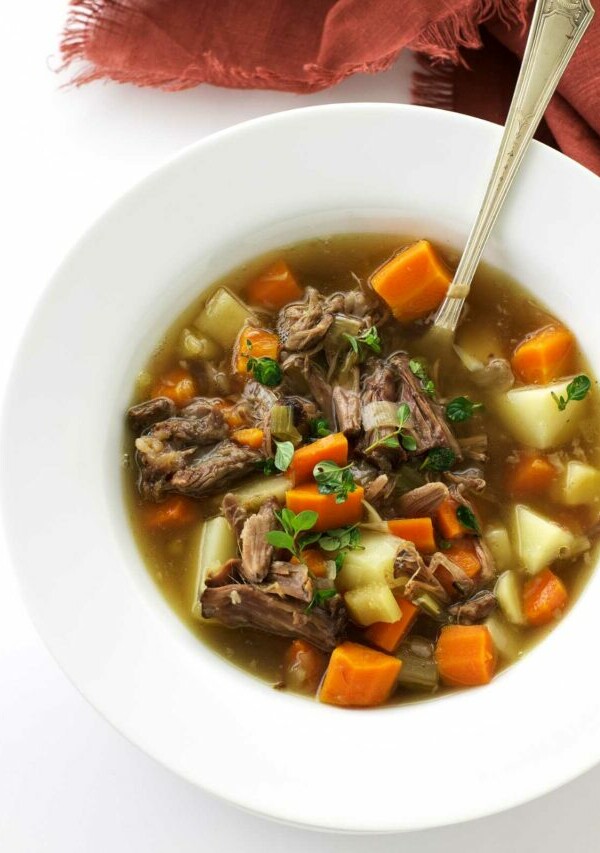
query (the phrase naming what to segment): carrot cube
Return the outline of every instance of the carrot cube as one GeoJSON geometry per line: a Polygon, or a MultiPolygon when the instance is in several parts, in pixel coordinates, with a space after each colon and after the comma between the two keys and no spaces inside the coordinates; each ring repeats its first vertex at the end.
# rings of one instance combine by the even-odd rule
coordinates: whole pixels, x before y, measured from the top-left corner
{"type": "Polygon", "coordinates": [[[393,593],[402,614],[401,618],[393,623],[376,622],[365,630],[364,636],[370,643],[389,653],[394,653],[413,625],[419,612],[419,608],[407,599],[402,597],[400,593],[393,593]]]}
{"type": "Polygon", "coordinates": [[[343,706],[372,707],[383,703],[388,699],[394,687],[402,665],[400,660],[356,643],[345,642],[334,649],[319,695],[319,700],[325,703],[343,706]]]}
{"type": "Polygon", "coordinates": [[[426,240],[420,240],[397,252],[371,275],[370,284],[377,294],[387,303],[396,319],[402,322],[409,322],[425,316],[438,307],[445,296],[453,276],[439,257],[431,244],[426,240]]]}

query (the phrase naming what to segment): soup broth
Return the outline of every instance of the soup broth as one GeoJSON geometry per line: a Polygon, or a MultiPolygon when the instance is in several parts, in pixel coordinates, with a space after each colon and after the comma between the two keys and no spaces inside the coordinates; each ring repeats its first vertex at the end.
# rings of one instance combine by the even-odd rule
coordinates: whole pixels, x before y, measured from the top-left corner
{"type": "MultiPolygon", "coordinates": [[[[483,682],[514,661],[561,619],[578,595],[593,562],[600,497],[598,404],[595,378],[568,330],[526,288],[483,264],[478,272],[453,347],[442,353],[426,333],[434,312],[421,297],[396,302],[396,293],[409,286],[406,256],[393,254],[413,241],[396,235],[350,234],[312,240],[264,254],[211,285],[170,327],[136,382],[125,440],[125,495],[131,527],[149,572],[177,614],[200,640],[233,664],[275,686],[346,706],[408,701],[483,682]],[[256,490],[244,498],[245,483],[264,481],[264,499],[282,478],[288,479],[262,536],[270,549],[268,574],[251,575],[250,528],[241,525],[238,545],[229,523],[229,546],[219,543],[231,571],[222,587],[217,565],[200,566],[207,520],[220,516],[224,494],[240,492],[242,523],[261,510],[256,490]],[[229,610],[244,608],[247,594],[276,607],[288,604],[301,621],[320,619],[328,625],[298,630],[271,631],[246,624],[237,627],[212,604],[206,619],[199,598],[208,579],[207,602],[229,589],[229,610]],[[183,478],[222,442],[255,456],[239,476],[198,486],[183,478]],[[286,288],[303,321],[310,315],[310,288],[315,288],[315,329],[323,316],[323,300],[340,298],[330,326],[320,338],[312,327],[298,335],[281,320],[288,306],[272,307],[286,288]],[[269,532],[285,533],[280,509],[314,512],[320,505],[332,525],[318,521],[296,537],[297,555],[269,541],[269,532]],[[209,442],[170,437],[160,423],[212,418],[219,421],[209,442]],[[287,406],[297,419],[280,439],[271,434],[273,406],[280,407],[300,396],[314,416],[303,419],[300,403],[287,406]],[[239,298],[228,312],[236,336],[219,320],[206,319],[207,307],[223,290],[239,298]],[[332,395],[339,386],[360,410],[359,422],[346,428],[332,395]],[[370,400],[369,381],[387,370],[395,383],[391,399],[370,400]],[[425,420],[432,405],[436,416],[431,440],[420,433],[416,419],[422,405],[425,420]],[[248,392],[251,382],[275,396],[263,411],[248,392]],[[399,547],[408,541],[408,550],[376,568],[382,548],[399,547]],[[415,488],[431,494],[410,525],[415,488]],[[354,549],[330,547],[347,541],[327,534],[332,529],[352,532],[354,549]],[[167,400],[160,417],[142,412],[148,400],[167,400]],[[370,504],[343,516],[362,488],[370,504]],[[354,309],[347,296],[366,293],[367,308],[354,309]],[[327,469],[331,456],[345,447],[348,455],[327,469]],[[408,368],[422,400],[409,395],[408,368]],[[360,562],[373,548],[373,565],[363,571],[360,562]],[[329,434],[330,446],[321,457],[317,449],[329,434]],[[540,330],[558,336],[547,347],[540,330]],[[309,475],[300,474],[302,457],[308,458],[309,475]],[[421,535],[434,539],[432,546],[413,541],[421,535]],[[248,337],[247,330],[262,329],[268,335],[248,337]],[[315,540],[300,548],[302,537],[312,534],[315,540]],[[320,476],[313,466],[326,462],[320,476]],[[306,381],[307,369],[319,374],[306,381]]],[[[406,251],[431,252],[441,280],[458,261],[455,253],[416,246],[406,251]]]]}

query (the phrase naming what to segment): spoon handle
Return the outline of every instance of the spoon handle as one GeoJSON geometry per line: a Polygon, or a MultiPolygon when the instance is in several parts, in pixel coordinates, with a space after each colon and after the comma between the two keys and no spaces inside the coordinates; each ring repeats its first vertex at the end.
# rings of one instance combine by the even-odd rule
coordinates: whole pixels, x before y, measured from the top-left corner
{"type": "Polygon", "coordinates": [[[452,333],[456,328],[477,267],[491,231],[528,146],[565,69],[594,15],[594,10],[588,0],[537,0],[523,59],[497,157],[483,202],[447,294],[435,317],[434,326],[452,333]]]}

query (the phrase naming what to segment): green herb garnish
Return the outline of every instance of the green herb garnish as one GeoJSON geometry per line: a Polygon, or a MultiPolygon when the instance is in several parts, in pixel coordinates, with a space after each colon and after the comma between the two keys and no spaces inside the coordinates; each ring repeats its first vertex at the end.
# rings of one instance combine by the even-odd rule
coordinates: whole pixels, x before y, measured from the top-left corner
{"type": "Polygon", "coordinates": [[[338,466],[335,462],[324,460],[313,467],[313,475],[317,485],[319,493],[324,494],[331,494],[335,495],[336,503],[342,503],[346,501],[348,494],[355,491],[356,485],[352,474],[350,465],[343,467],[338,466]]]}
{"type": "Polygon", "coordinates": [[[282,373],[280,365],[274,359],[267,357],[260,357],[258,358],[250,357],[247,362],[247,369],[254,377],[257,381],[266,386],[271,387],[279,385],[282,379],[282,373]]]}
{"type": "Polygon", "coordinates": [[[326,551],[353,550],[358,550],[364,548],[360,544],[360,531],[357,524],[325,531],[321,536],[318,542],[320,548],[326,551]]]}
{"type": "Polygon", "coordinates": [[[294,453],[294,444],[290,441],[286,441],[282,442],[275,440],[276,450],[274,461],[274,465],[279,471],[284,472],[287,470],[292,460],[294,453]]]}
{"type": "Polygon", "coordinates": [[[335,565],[336,577],[343,567],[343,565],[346,555],[347,551],[340,551],[336,556],[334,561],[335,565]]]}
{"type": "Polygon", "coordinates": [[[416,439],[411,435],[403,431],[404,426],[410,418],[410,408],[407,403],[402,403],[399,407],[396,414],[397,420],[399,425],[393,432],[377,440],[365,449],[364,453],[368,453],[377,447],[382,446],[392,448],[399,448],[400,444],[405,450],[412,451],[416,450],[417,444],[416,439]]]}
{"type": "Polygon", "coordinates": [[[409,367],[411,371],[421,382],[421,386],[426,394],[432,397],[435,395],[436,391],[435,385],[428,374],[424,364],[420,361],[412,358],[409,362],[409,367]]]}
{"type": "Polygon", "coordinates": [[[319,418],[311,419],[309,423],[310,433],[311,438],[316,439],[328,436],[332,431],[326,418],[319,418]]]}
{"type": "Polygon", "coordinates": [[[297,514],[285,508],[275,514],[283,529],[281,530],[269,531],[266,535],[267,542],[276,548],[283,548],[291,552],[297,559],[301,560],[301,550],[321,538],[319,533],[308,533],[314,526],[318,519],[318,513],[308,510],[303,511],[297,514]]]}
{"type": "Polygon", "coordinates": [[[478,522],[472,510],[468,507],[464,505],[460,505],[456,511],[456,517],[464,527],[474,532],[479,534],[480,530],[478,522]]]}
{"type": "Polygon", "coordinates": [[[471,418],[474,412],[483,408],[483,403],[472,402],[468,397],[463,396],[459,396],[450,401],[446,406],[446,415],[449,420],[454,423],[464,422],[471,418]]]}
{"type": "Polygon", "coordinates": [[[366,356],[365,348],[369,349],[376,354],[380,354],[382,350],[382,346],[377,327],[372,326],[357,337],[344,332],[343,336],[349,343],[353,351],[359,356],[360,361],[366,356]]]}
{"type": "Polygon", "coordinates": [[[322,605],[327,600],[337,595],[337,590],[333,587],[328,589],[318,589],[314,591],[312,599],[305,611],[307,613],[311,611],[316,606],[322,605]]]}
{"type": "Polygon", "coordinates": [[[434,471],[440,472],[448,470],[452,467],[456,459],[456,454],[448,448],[441,447],[430,450],[420,467],[420,470],[427,469],[434,471]]]}
{"type": "Polygon", "coordinates": [[[558,407],[559,411],[564,411],[567,405],[571,400],[578,401],[583,400],[591,389],[591,382],[588,376],[582,374],[575,377],[566,387],[567,397],[559,396],[553,392],[550,392],[558,407]]]}
{"type": "Polygon", "coordinates": [[[269,457],[263,460],[256,461],[255,467],[266,476],[270,476],[274,475],[277,471],[277,469],[274,458],[269,457]]]}

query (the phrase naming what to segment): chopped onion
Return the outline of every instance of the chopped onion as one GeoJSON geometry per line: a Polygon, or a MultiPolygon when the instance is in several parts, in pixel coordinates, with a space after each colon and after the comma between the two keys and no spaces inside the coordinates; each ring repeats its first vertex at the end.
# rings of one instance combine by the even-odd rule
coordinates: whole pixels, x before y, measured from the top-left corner
{"type": "Polygon", "coordinates": [[[361,530],[367,530],[384,533],[389,533],[389,529],[385,521],[381,521],[379,522],[375,521],[371,522],[370,521],[366,522],[363,522],[358,525],[361,530]]]}
{"type": "Polygon", "coordinates": [[[397,414],[398,408],[398,404],[387,401],[375,401],[363,407],[362,413],[363,429],[367,431],[383,427],[398,427],[398,418],[397,414]]]}
{"type": "Polygon", "coordinates": [[[480,360],[471,355],[463,348],[455,344],[454,349],[460,360],[463,364],[465,368],[471,372],[474,372],[483,369],[484,365],[480,360]]]}
{"type": "MultiPolygon", "coordinates": [[[[339,369],[337,376],[336,384],[344,389],[354,391],[358,393],[359,389],[360,375],[358,366],[359,362],[359,357],[351,348],[347,353],[339,369]]],[[[334,370],[329,378],[333,377],[334,370]]]]}
{"type": "Polygon", "coordinates": [[[337,574],[337,569],[336,564],[334,560],[325,560],[325,566],[326,578],[334,582],[336,578],[337,574]]]}
{"type": "Polygon", "coordinates": [[[346,334],[355,337],[361,333],[362,327],[362,321],[356,318],[345,315],[335,315],[333,322],[327,334],[328,342],[335,346],[343,342],[348,346],[348,341],[342,337],[346,334]]]}
{"type": "MultiPolygon", "coordinates": [[[[385,532],[387,532],[387,526],[383,521],[382,517],[372,505],[372,504],[367,501],[363,499],[362,504],[367,516],[367,523],[371,524],[374,523],[378,523],[384,524],[385,532]]],[[[371,529],[382,529],[378,527],[376,527],[371,529]]],[[[360,526],[366,526],[365,524],[360,526]]]]}
{"type": "Polygon", "coordinates": [[[414,603],[418,605],[423,611],[425,613],[436,621],[443,621],[443,609],[440,603],[433,596],[428,593],[423,593],[414,599],[414,603]]]}

